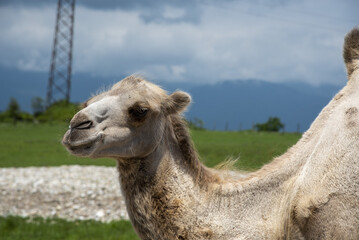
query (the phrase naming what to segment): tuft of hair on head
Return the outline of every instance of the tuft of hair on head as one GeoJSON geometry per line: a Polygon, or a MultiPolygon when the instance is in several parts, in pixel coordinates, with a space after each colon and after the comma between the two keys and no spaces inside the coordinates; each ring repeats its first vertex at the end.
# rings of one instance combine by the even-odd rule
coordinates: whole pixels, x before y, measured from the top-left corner
{"type": "Polygon", "coordinates": [[[346,65],[348,78],[350,78],[350,77],[355,70],[359,68],[359,28],[355,27],[347,34],[344,41],[343,54],[344,61],[346,65]]]}
{"type": "Polygon", "coordinates": [[[190,103],[191,101],[191,97],[189,94],[182,91],[176,91],[170,95],[167,100],[163,103],[163,107],[166,114],[171,114],[180,113],[184,111],[190,103]]]}

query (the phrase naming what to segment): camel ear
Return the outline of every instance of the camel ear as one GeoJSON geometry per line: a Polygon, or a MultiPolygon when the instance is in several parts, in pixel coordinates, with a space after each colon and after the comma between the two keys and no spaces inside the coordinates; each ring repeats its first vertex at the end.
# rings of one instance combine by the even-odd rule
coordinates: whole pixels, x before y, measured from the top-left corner
{"type": "Polygon", "coordinates": [[[355,27],[346,35],[344,43],[343,55],[345,64],[346,64],[348,79],[349,79],[352,74],[355,70],[359,68],[359,28],[355,27]]]}
{"type": "Polygon", "coordinates": [[[168,101],[167,100],[164,104],[164,109],[166,113],[166,114],[170,114],[179,113],[183,111],[184,111],[191,101],[191,97],[189,94],[182,91],[176,91],[170,95],[168,101]]]}

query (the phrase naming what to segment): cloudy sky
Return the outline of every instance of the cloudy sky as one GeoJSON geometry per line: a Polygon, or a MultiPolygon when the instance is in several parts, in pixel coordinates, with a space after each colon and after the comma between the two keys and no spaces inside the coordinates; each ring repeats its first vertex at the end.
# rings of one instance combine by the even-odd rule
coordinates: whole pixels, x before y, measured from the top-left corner
{"type": "MultiPolygon", "coordinates": [[[[295,81],[303,81],[317,85],[322,83],[341,84],[346,81],[342,53],[343,36],[351,29],[359,24],[359,0],[305,0],[301,1],[287,0],[193,1],[187,0],[178,1],[142,0],[138,1],[94,0],[77,0],[75,14],[74,45],[74,59],[73,72],[78,73],[89,73],[95,76],[115,77],[135,73],[139,73],[152,80],[169,81],[182,81],[202,83],[212,83],[225,80],[246,79],[258,79],[272,82],[295,81]]],[[[57,0],[0,0],[0,67],[25,71],[48,72],[54,31],[57,0]]]]}

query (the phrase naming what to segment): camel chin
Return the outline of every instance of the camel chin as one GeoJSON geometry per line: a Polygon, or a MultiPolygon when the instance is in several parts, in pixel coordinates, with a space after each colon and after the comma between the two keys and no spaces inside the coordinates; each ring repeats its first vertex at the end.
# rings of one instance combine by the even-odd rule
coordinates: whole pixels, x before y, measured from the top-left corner
{"type": "Polygon", "coordinates": [[[65,134],[63,138],[62,143],[71,154],[80,157],[96,157],[95,153],[98,145],[101,140],[102,140],[103,136],[101,133],[86,136],[85,137],[83,133],[79,134],[76,130],[69,129],[65,134]],[[78,138],[80,134],[81,138],[78,138]]]}

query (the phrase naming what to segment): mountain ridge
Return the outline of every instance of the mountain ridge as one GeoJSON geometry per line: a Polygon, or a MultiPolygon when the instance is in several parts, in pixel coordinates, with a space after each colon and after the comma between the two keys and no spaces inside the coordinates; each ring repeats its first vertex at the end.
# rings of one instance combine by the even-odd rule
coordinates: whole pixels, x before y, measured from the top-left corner
{"type": "MultiPolygon", "coordinates": [[[[300,81],[296,82],[274,83],[258,80],[232,80],[230,81],[223,81],[213,84],[200,84],[185,82],[176,82],[154,81],[169,92],[179,89],[189,92],[192,96],[193,102],[185,115],[190,121],[196,118],[203,120],[207,129],[214,130],[238,130],[251,129],[254,123],[264,122],[271,116],[279,117],[285,125],[285,131],[305,131],[321,110],[343,86],[329,84],[314,86],[300,81]]],[[[10,97],[15,97],[23,110],[31,112],[31,99],[37,95],[45,99],[48,75],[44,73],[32,72],[24,72],[12,69],[0,69],[0,111],[6,110],[10,97]]],[[[110,86],[121,78],[91,76],[87,74],[75,73],[72,78],[71,102],[82,102],[101,89],[110,86]]]]}

